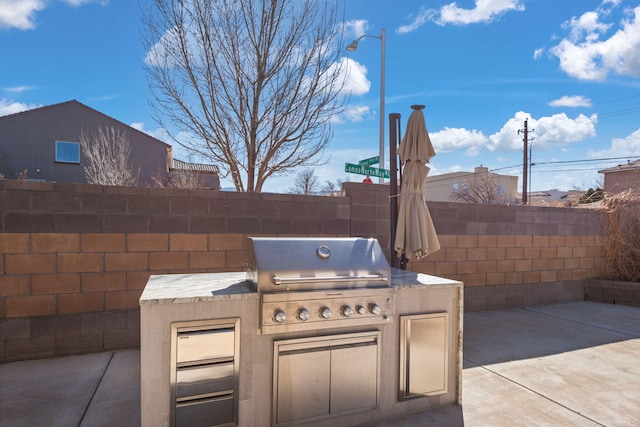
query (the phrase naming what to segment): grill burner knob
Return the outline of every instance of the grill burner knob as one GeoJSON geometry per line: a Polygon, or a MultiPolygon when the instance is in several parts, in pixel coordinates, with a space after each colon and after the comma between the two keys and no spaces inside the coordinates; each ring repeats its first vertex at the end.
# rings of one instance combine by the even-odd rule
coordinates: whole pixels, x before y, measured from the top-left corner
{"type": "Polygon", "coordinates": [[[274,321],[278,323],[284,323],[286,320],[286,313],[282,310],[276,310],[273,317],[274,321]]]}
{"type": "Polygon", "coordinates": [[[305,308],[303,308],[298,311],[298,319],[302,321],[307,321],[310,317],[310,312],[305,308]]]}
{"type": "Polygon", "coordinates": [[[325,319],[330,319],[332,316],[332,312],[330,308],[328,307],[323,307],[320,311],[320,316],[325,319]]]}
{"type": "Polygon", "coordinates": [[[366,309],[365,307],[361,305],[357,305],[356,308],[356,312],[360,315],[365,315],[366,313],[366,309]]]}
{"type": "Polygon", "coordinates": [[[373,303],[369,305],[369,310],[373,315],[377,315],[376,316],[381,314],[381,307],[377,304],[373,303]]]}
{"type": "Polygon", "coordinates": [[[347,305],[346,305],[341,308],[341,310],[342,316],[347,317],[352,317],[353,315],[353,310],[351,306],[347,305]]]}

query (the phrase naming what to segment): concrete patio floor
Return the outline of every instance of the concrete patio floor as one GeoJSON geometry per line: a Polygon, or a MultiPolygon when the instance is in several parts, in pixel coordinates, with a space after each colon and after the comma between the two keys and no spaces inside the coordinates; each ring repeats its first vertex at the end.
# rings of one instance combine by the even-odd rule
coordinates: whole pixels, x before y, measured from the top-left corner
{"type": "MultiPolygon", "coordinates": [[[[375,427],[426,426],[640,426],[640,308],[583,302],[570,303],[464,314],[464,333],[463,406],[452,405],[379,423],[375,427]]],[[[140,354],[138,349],[51,359],[0,364],[0,426],[138,426],[140,422],[140,354]]]]}

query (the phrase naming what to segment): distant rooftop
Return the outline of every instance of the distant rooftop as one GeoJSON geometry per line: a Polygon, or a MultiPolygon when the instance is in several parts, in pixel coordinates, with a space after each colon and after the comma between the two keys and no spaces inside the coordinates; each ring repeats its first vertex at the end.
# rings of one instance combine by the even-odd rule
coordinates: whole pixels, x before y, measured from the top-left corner
{"type": "Polygon", "coordinates": [[[170,170],[185,171],[193,171],[212,174],[219,174],[219,170],[217,166],[212,164],[207,164],[191,163],[183,161],[177,159],[173,159],[173,164],[170,170]]]}

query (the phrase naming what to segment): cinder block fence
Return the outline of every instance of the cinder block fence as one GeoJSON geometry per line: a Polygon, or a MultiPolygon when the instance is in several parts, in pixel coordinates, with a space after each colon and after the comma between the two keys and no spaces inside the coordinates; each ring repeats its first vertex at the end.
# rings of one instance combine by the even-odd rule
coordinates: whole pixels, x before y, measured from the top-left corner
{"type": "MultiPolygon", "coordinates": [[[[245,242],[247,236],[375,236],[390,255],[388,186],[346,183],[344,197],[323,197],[144,188],[128,188],[0,180],[0,362],[135,347],[139,345],[139,320],[138,299],[150,274],[243,271],[247,261],[245,242]]],[[[599,212],[588,210],[519,206],[474,205],[455,203],[429,203],[429,207],[443,248],[420,262],[410,262],[407,269],[464,281],[465,310],[478,310],[584,299],[584,281],[601,276],[604,240],[599,212]]]]}

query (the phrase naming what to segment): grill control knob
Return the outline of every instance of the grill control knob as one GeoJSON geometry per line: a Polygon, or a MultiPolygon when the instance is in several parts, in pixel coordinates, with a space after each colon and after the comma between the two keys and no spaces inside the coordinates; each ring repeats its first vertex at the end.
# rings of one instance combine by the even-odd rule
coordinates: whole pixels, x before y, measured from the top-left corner
{"type": "Polygon", "coordinates": [[[302,321],[307,321],[310,317],[310,312],[305,308],[303,308],[298,311],[298,319],[302,321]]]}
{"type": "Polygon", "coordinates": [[[374,303],[373,303],[369,305],[369,310],[371,314],[376,315],[376,316],[381,314],[381,308],[378,304],[374,303]]]}
{"type": "Polygon", "coordinates": [[[275,311],[274,314],[273,318],[275,322],[280,323],[284,323],[286,320],[286,313],[282,310],[279,309],[275,311]]]}
{"type": "Polygon", "coordinates": [[[332,312],[330,308],[328,307],[322,307],[320,311],[320,316],[325,319],[330,319],[332,316],[332,312]]]}
{"type": "Polygon", "coordinates": [[[356,312],[360,315],[365,315],[366,313],[366,309],[365,307],[361,305],[357,305],[356,308],[356,312]]]}
{"type": "Polygon", "coordinates": [[[352,317],[353,315],[353,311],[352,307],[348,305],[344,305],[343,307],[342,305],[341,312],[342,316],[347,317],[352,317]]]}

